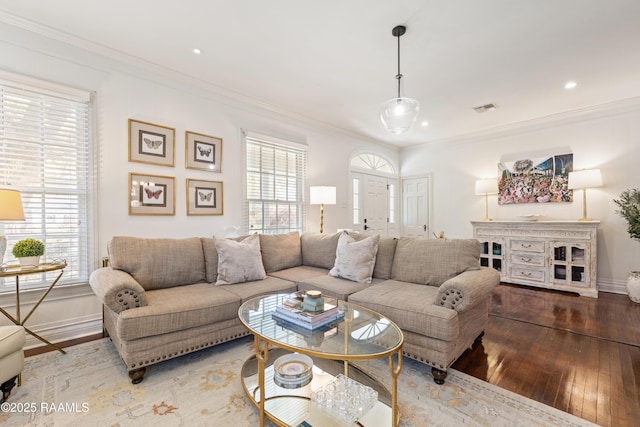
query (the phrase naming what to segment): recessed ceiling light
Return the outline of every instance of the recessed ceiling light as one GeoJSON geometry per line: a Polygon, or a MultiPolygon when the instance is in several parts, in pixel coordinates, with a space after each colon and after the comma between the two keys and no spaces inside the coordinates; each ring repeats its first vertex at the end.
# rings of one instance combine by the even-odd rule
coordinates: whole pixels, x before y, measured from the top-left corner
{"type": "Polygon", "coordinates": [[[192,51],[193,53],[197,55],[201,54],[201,50],[197,48],[194,48],[192,51]]]}
{"type": "Polygon", "coordinates": [[[422,127],[427,127],[429,125],[428,121],[424,120],[426,121],[422,121],[421,124],[422,127]]]}
{"type": "Polygon", "coordinates": [[[566,83],[565,82],[564,88],[567,89],[572,89],[576,87],[577,85],[578,84],[574,81],[570,81],[566,83]]]}

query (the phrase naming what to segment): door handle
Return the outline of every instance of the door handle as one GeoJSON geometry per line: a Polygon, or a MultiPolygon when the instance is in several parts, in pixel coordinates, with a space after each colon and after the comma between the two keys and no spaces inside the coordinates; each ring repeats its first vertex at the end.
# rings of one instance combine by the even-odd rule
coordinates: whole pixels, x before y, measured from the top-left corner
{"type": "Polygon", "coordinates": [[[423,226],[423,231],[426,232],[427,227],[425,223],[423,226]]]}
{"type": "Polygon", "coordinates": [[[368,227],[365,223],[364,228],[365,231],[369,228],[371,227],[368,227]]]}

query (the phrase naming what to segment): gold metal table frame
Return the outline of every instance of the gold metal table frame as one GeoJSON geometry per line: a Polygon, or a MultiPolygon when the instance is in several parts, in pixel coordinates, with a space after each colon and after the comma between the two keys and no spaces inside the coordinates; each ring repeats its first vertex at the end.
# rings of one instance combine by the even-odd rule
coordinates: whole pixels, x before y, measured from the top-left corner
{"type": "Polygon", "coordinates": [[[4,278],[15,277],[16,313],[15,317],[10,314],[0,306],[0,312],[15,324],[23,326],[26,332],[46,344],[53,347],[65,355],[66,353],[62,348],[57,345],[52,343],[26,327],[25,324],[61,278],[67,265],[66,261],[41,263],[36,267],[28,269],[23,269],[18,266],[11,266],[0,268],[0,278],[4,278]],[[27,275],[44,273],[54,271],[60,271],[57,276],[44,292],[36,303],[24,318],[21,317],[20,288],[20,277],[27,275]]]}
{"type": "MultiPolygon", "coordinates": [[[[254,298],[245,302],[239,309],[239,316],[241,321],[254,336],[254,355],[245,364],[249,363],[253,357],[257,360],[257,367],[258,383],[254,390],[250,390],[241,374],[242,383],[246,393],[259,410],[260,426],[264,426],[265,416],[279,426],[289,426],[274,415],[269,413],[265,408],[265,401],[272,399],[267,392],[265,384],[265,371],[269,359],[270,347],[296,352],[320,359],[342,361],[345,376],[349,376],[349,362],[361,360],[377,359],[387,357],[391,382],[391,427],[399,426],[400,416],[397,399],[397,380],[402,368],[402,357],[403,335],[400,329],[388,319],[372,310],[350,303],[338,301],[341,307],[345,309],[345,317],[339,321],[336,327],[343,337],[343,347],[344,353],[315,351],[288,343],[271,336],[258,328],[249,319],[248,310],[257,309],[266,300],[275,298],[284,299],[287,295],[271,295],[254,298]],[[378,317],[378,321],[384,319],[386,325],[393,328],[398,334],[397,342],[387,348],[372,353],[360,354],[349,350],[349,339],[353,326],[354,317],[353,313],[357,310],[367,312],[378,317]]],[[[270,313],[263,305],[261,308],[264,312],[258,322],[261,327],[266,325],[271,317],[270,313]]],[[[379,381],[375,380],[381,387],[385,388],[379,381]]]]}

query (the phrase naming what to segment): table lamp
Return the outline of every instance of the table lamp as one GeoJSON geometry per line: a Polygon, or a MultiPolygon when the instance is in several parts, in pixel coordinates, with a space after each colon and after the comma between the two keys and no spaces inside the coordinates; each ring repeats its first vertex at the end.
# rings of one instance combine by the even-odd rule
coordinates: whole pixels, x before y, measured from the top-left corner
{"type": "Polygon", "coordinates": [[[491,178],[487,179],[476,180],[475,195],[485,195],[485,217],[482,221],[491,221],[488,215],[488,194],[498,194],[498,183],[496,178],[491,178]]]}
{"type": "Polygon", "coordinates": [[[591,221],[591,219],[587,217],[587,212],[586,189],[591,188],[599,187],[603,185],[600,169],[593,169],[589,170],[582,170],[569,172],[568,179],[568,189],[583,189],[583,217],[577,221],[591,221]]]}
{"type": "Polygon", "coordinates": [[[320,233],[323,233],[324,207],[325,204],[330,205],[336,205],[336,187],[328,186],[311,186],[310,189],[310,205],[320,205],[320,233]]]}
{"type": "MultiPolygon", "coordinates": [[[[21,196],[18,191],[4,188],[0,188],[0,222],[19,221],[24,221],[25,219],[21,196]]],[[[2,265],[7,244],[7,240],[5,235],[0,233],[0,265],[2,265]]]]}

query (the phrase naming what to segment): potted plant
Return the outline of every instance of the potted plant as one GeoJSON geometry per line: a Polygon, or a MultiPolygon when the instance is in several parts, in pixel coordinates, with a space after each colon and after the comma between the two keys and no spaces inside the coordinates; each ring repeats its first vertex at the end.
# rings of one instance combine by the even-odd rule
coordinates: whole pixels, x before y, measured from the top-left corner
{"type": "Polygon", "coordinates": [[[12,253],[19,261],[22,268],[33,268],[39,265],[40,258],[44,253],[45,246],[42,242],[32,238],[28,238],[19,241],[13,246],[12,253]]]}
{"type": "MultiPolygon", "coordinates": [[[[628,226],[627,230],[631,238],[640,242],[640,189],[629,189],[622,192],[619,198],[612,201],[621,208],[615,212],[619,214],[627,221],[628,226]]],[[[640,271],[631,271],[627,280],[627,288],[630,299],[636,303],[640,303],[640,271]]]]}

